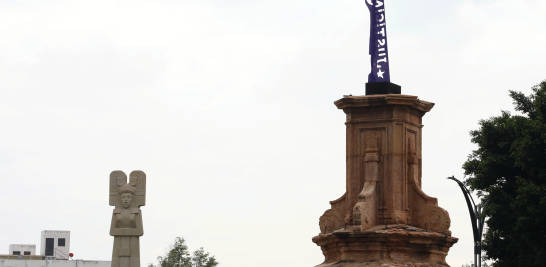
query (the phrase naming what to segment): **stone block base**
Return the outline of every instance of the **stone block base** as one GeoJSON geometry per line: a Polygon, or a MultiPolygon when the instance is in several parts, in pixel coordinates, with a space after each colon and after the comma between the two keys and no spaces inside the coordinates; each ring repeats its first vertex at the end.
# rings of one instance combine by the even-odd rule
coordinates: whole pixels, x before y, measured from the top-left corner
{"type": "Polygon", "coordinates": [[[390,94],[401,94],[401,86],[398,85],[390,82],[377,82],[373,83],[366,83],[366,86],[365,91],[366,95],[390,94]]]}
{"type": "Polygon", "coordinates": [[[375,226],[363,232],[354,232],[351,226],[346,229],[340,229],[331,233],[323,234],[313,237],[313,242],[320,246],[325,257],[325,262],[316,267],[380,267],[399,267],[449,267],[445,260],[451,246],[459,240],[453,237],[444,235],[440,233],[427,231],[419,228],[403,225],[384,225],[382,226],[375,226]]]}

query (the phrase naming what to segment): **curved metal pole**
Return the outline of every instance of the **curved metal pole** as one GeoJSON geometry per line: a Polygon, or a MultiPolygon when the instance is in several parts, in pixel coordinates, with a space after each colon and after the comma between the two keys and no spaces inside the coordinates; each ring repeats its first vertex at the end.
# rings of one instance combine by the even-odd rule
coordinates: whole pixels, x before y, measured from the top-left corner
{"type": "MultiPolygon", "coordinates": [[[[473,231],[474,241],[474,266],[477,267],[477,258],[480,257],[480,263],[479,267],[481,267],[481,229],[479,229],[477,223],[479,215],[478,210],[472,197],[469,190],[465,187],[463,183],[458,180],[453,176],[446,179],[454,180],[458,184],[462,191],[466,201],[471,219],[473,231]]],[[[483,227],[483,222],[479,224],[483,227]]]]}
{"type": "Polygon", "coordinates": [[[469,212],[471,218],[474,237],[474,241],[478,241],[482,238],[479,238],[478,228],[476,223],[477,219],[476,212],[477,214],[476,206],[471,195],[470,194],[467,188],[458,180],[454,177],[454,176],[446,178],[453,180],[458,183],[462,191],[468,206],[469,212]]]}
{"type": "Polygon", "coordinates": [[[475,209],[477,206],[474,201],[472,197],[471,196],[471,192],[468,190],[469,189],[465,187],[463,183],[457,180],[455,179],[457,178],[451,177],[456,180],[463,190],[464,187],[464,189],[468,195],[469,197],[470,195],[470,200],[471,200],[474,207],[475,209]]]}

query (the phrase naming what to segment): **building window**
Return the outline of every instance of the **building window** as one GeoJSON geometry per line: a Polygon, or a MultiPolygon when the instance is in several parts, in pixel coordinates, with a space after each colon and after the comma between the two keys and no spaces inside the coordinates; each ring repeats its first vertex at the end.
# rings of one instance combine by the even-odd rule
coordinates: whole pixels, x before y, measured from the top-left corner
{"type": "Polygon", "coordinates": [[[13,255],[20,255],[20,251],[13,251],[13,255]]]}
{"type": "Polygon", "coordinates": [[[58,241],[58,246],[60,246],[64,247],[65,245],[65,238],[59,238],[58,241]]]}
{"type": "Polygon", "coordinates": [[[31,252],[29,251],[24,251],[24,255],[31,255],[31,252]]]}

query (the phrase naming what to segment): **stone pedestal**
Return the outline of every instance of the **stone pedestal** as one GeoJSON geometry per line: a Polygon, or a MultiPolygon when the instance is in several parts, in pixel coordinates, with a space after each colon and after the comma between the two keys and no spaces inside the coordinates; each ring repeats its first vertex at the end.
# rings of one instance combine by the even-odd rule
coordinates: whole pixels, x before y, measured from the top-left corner
{"type": "Polygon", "coordinates": [[[347,129],[346,142],[347,164],[346,193],[340,198],[330,202],[332,207],[319,218],[320,234],[312,240],[321,247],[326,259],[320,266],[383,266],[387,263],[391,266],[446,266],[445,257],[449,249],[459,239],[451,237],[449,213],[437,205],[437,199],[426,195],[421,189],[422,159],[421,155],[422,127],[422,118],[435,104],[420,100],[415,96],[392,94],[382,95],[354,96],[346,97],[335,102],[336,106],[347,114],[346,125],[347,129]]]}

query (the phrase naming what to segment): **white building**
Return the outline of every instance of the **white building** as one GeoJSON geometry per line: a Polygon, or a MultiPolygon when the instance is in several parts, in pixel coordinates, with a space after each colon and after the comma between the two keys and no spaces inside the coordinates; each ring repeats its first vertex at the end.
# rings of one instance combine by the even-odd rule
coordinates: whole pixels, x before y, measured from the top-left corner
{"type": "Polygon", "coordinates": [[[36,255],[36,245],[32,244],[13,244],[9,245],[9,255],[36,255]]]}
{"type": "Polygon", "coordinates": [[[58,259],[68,259],[70,251],[70,231],[45,230],[41,232],[41,255],[48,256],[52,256],[58,259]]]}
{"type": "Polygon", "coordinates": [[[111,261],[97,261],[75,260],[28,260],[6,259],[0,259],[0,267],[111,267],[111,261]]]}
{"type": "Polygon", "coordinates": [[[70,231],[56,231],[46,230],[41,232],[41,255],[36,255],[36,245],[30,244],[13,244],[9,246],[9,255],[0,255],[0,267],[111,267],[111,261],[75,260],[69,259],[70,249],[70,231]]]}

